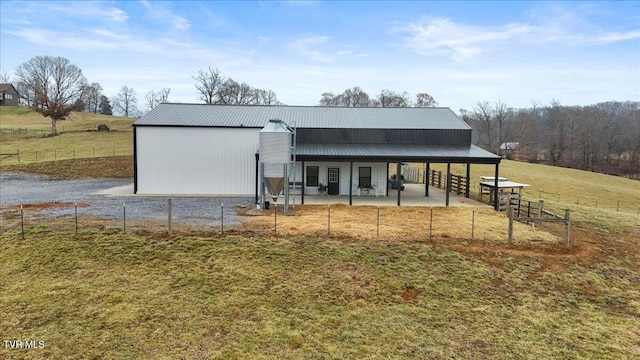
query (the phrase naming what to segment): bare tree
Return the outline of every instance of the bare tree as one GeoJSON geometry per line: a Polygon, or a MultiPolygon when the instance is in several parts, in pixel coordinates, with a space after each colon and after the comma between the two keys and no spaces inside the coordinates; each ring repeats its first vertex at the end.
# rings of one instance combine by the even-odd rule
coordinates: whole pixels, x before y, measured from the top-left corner
{"type": "Polygon", "coordinates": [[[485,146],[488,150],[494,150],[495,148],[493,140],[494,128],[494,119],[491,107],[488,101],[477,102],[473,109],[473,112],[471,116],[478,125],[479,134],[479,138],[480,144],[485,146]]]}
{"type": "Polygon", "coordinates": [[[326,92],[321,95],[321,98],[319,104],[322,106],[341,106],[341,99],[337,96],[331,92],[326,92]]]}
{"type": "Polygon", "coordinates": [[[356,86],[350,89],[346,89],[342,94],[336,95],[332,93],[323,93],[320,101],[320,105],[327,106],[350,107],[365,107],[372,106],[372,102],[371,102],[368,94],[358,86],[356,86]]]}
{"type": "Polygon", "coordinates": [[[219,92],[219,99],[218,103],[222,104],[235,105],[247,105],[254,104],[255,99],[254,94],[254,89],[246,83],[239,83],[230,78],[221,85],[219,92]]]}
{"type": "Polygon", "coordinates": [[[548,143],[548,149],[552,165],[557,165],[563,157],[568,146],[568,140],[569,136],[568,131],[568,121],[566,117],[566,112],[565,108],[561,106],[560,102],[554,99],[547,108],[547,114],[549,118],[548,133],[547,139],[548,143]]]}
{"type": "Polygon", "coordinates": [[[384,88],[375,100],[371,101],[371,106],[382,107],[408,107],[410,104],[410,99],[407,92],[398,93],[384,88]]]}
{"type": "Polygon", "coordinates": [[[416,98],[415,107],[434,107],[438,105],[437,101],[430,95],[427,93],[417,93],[416,98]]]}
{"type": "Polygon", "coordinates": [[[254,102],[257,105],[282,105],[279,101],[275,92],[271,90],[255,89],[254,94],[255,99],[254,102]]]}
{"type": "Polygon", "coordinates": [[[343,94],[343,103],[348,107],[366,107],[370,106],[370,99],[368,94],[364,90],[357,86],[350,89],[345,90],[343,94]]]}
{"type": "Polygon", "coordinates": [[[19,66],[16,71],[16,76],[22,90],[21,96],[25,97],[33,110],[51,119],[52,133],[57,134],[56,122],[65,119],[72,111],[76,110],[76,102],[82,94],[82,87],[86,82],[81,69],[74,65],[73,66],[67,58],[46,56],[36,56],[19,66]]]}
{"type": "Polygon", "coordinates": [[[4,68],[0,68],[0,83],[9,83],[11,82],[11,78],[8,72],[4,68]]]}
{"type": "Polygon", "coordinates": [[[87,84],[85,83],[82,87],[82,94],[81,99],[83,107],[86,111],[96,113],[96,115],[98,111],[98,107],[102,93],[102,88],[99,83],[95,82],[96,83],[87,84]]]}
{"type": "Polygon", "coordinates": [[[136,93],[134,89],[126,86],[122,86],[120,90],[116,96],[112,100],[114,110],[119,113],[126,117],[135,114],[137,111],[136,105],[137,103],[136,93]]]}
{"type": "Polygon", "coordinates": [[[162,103],[168,101],[168,97],[171,89],[169,88],[164,88],[157,91],[151,90],[145,95],[146,103],[150,110],[162,103]]]}
{"type": "Polygon", "coordinates": [[[505,141],[505,137],[513,114],[512,110],[507,108],[507,105],[498,99],[493,110],[493,114],[494,120],[497,126],[497,147],[496,152],[500,147],[505,141]]]}
{"type": "Polygon", "coordinates": [[[213,69],[210,67],[205,71],[201,69],[193,79],[196,80],[196,88],[200,94],[200,100],[202,100],[208,104],[212,104],[219,103],[219,96],[221,88],[225,80],[217,68],[213,69]]]}

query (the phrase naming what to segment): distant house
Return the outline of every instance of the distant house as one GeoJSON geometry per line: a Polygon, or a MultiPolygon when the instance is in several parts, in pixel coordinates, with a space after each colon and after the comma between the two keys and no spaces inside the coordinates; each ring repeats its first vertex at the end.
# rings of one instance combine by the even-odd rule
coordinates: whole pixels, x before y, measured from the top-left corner
{"type": "Polygon", "coordinates": [[[0,84],[0,106],[19,106],[19,96],[18,92],[15,87],[11,84],[0,84]]]}
{"type": "Polygon", "coordinates": [[[518,142],[505,142],[500,145],[498,156],[499,155],[508,159],[514,159],[515,157],[516,150],[518,149],[520,143],[518,142]]]}

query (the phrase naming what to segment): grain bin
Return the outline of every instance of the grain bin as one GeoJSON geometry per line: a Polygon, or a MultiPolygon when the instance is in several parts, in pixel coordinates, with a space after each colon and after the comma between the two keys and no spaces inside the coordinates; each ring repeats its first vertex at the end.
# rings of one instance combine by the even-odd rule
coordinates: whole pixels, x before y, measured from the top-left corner
{"type": "Polygon", "coordinates": [[[285,186],[287,170],[287,165],[291,162],[293,139],[293,132],[285,123],[278,119],[271,119],[268,123],[259,133],[259,159],[261,164],[263,181],[272,197],[275,203],[278,196],[283,190],[285,186]]]}

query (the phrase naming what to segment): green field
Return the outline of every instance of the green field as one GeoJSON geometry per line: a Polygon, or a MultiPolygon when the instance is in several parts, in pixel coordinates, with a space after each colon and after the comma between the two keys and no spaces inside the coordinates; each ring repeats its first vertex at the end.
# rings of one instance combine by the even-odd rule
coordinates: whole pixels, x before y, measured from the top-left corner
{"type": "Polygon", "coordinates": [[[208,358],[419,358],[624,359],[640,357],[640,286],[638,280],[638,254],[615,255],[613,250],[603,248],[597,259],[583,259],[582,249],[561,250],[565,246],[492,248],[453,246],[443,244],[346,242],[309,238],[248,238],[232,236],[219,238],[177,237],[83,233],[77,238],[71,233],[55,233],[40,229],[26,241],[5,235],[1,236],[0,275],[2,317],[0,323],[3,339],[32,339],[45,341],[44,350],[0,350],[0,356],[19,359],[56,358],[78,359],[95,358],[203,359],[208,358]]]}
{"type": "Polygon", "coordinates": [[[0,154],[16,154],[11,156],[0,155],[0,165],[6,165],[25,164],[66,159],[129,155],[133,154],[132,124],[134,119],[86,113],[72,113],[68,119],[58,123],[58,129],[61,133],[57,136],[47,137],[51,129],[49,119],[42,116],[23,107],[0,107],[0,154]],[[97,132],[97,126],[104,123],[111,129],[107,132],[97,132]]]}
{"type": "MultiPolygon", "coordinates": [[[[411,209],[384,212],[384,222],[401,228],[407,236],[383,238],[343,233],[331,237],[294,235],[273,238],[261,229],[272,225],[271,215],[249,218],[238,228],[246,231],[245,236],[179,232],[173,235],[142,230],[122,234],[110,226],[97,231],[97,219],[81,218],[83,226],[77,236],[61,224],[72,224],[70,217],[28,223],[24,241],[15,225],[0,232],[0,340],[44,341],[43,349],[11,349],[0,346],[0,359],[71,359],[104,358],[186,359],[233,358],[306,359],[310,358],[501,359],[640,359],[640,217],[632,206],[615,209],[615,197],[640,206],[640,187],[635,180],[541,165],[503,161],[500,175],[532,185],[525,194],[536,201],[540,193],[550,209],[572,209],[571,245],[550,241],[520,241],[509,245],[501,235],[490,241],[483,238],[505,229],[488,226],[489,218],[478,212],[479,230],[491,233],[471,240],[460,211],[438,211],[438,225],[444,223],[460,231],[434,238],[410,236],[422,226],[405,226],[411,209]],[[598,198],[598,207],[589,203],[589,195],[598,198]]],[[[131,154],[124,154],[74,157],[57,160],[14,162],[13,158],[1,160],[0,171],[27,171],[70,178],[109,176],[132,177],[131,154]]],[[[11,135],[0,142],[1,147],[50,149],[54,141],[83,149],[99,144],[131,143],[130,119],[118,129],[120,118],[113,118],[113,132],[101,133],[85,130],[106,118],[86,120],[75,130],[53,137],[11,135]]],[[[346,206],[334,212],[336,225],[357,229],[358,210],[349,211],[346,206]]],[[[323,224],[318,216],[307,218],[301,215],[280,220],[283,228],[308,231],[312,218],[323,224]]],[[[472,179],[493,174],[493,166],[472,166],[472,179]]],[[[2,114],[2,130],[16,128],[17,115],[2,114]]],[[[550,225],[543,228],[561,238],[563,228],[550,225]]],[[[453,173],[464,174],[464,168],[453,166],[453,173]]],[[[20,220],[13,209],[11,223],[20,220]]],[[[373,214],[374,209],[358,207],[373,214]]]]}

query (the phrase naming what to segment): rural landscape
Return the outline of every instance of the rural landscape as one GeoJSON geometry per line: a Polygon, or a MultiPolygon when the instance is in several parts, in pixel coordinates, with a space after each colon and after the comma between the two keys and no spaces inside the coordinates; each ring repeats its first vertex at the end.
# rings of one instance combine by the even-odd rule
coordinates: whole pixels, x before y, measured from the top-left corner
{"type": "Polygon", "coordinates": [[[640,359],[640,1],[607,2],[347,1],[1,1],[0,11],[0,359],[586,359],[609,360],[640,359]]]}
{"type": "MultiPolygon", "coordinates": [[[[505,160],[500,174],[525,180],[531,184],[524,197],[537,201],[541,196],[549,210],[572,209],[570,244],[563,243],[563,226],[550,224],[540,229],[517,223],[513,242],[507,242],[507,217],[488,208],[477,208],[475,234],[471,235],[471,207],[435,208],[433,234],[428,231],[429,208],[382,208],[380,233],[375,234],[375,207],[333,207],[331,234],[326,233],[326,206],[298,206],[294,215],[278,217],[278,233],[273,234],[273,213],[245,217],[222,234],[217,226],[175,229],[170,236],[163,222],[141,221],[124,234],[118,222],[80,217],[80,231],[75,233],[70,216],[47,217],[45,207],[25,207],[27,212],[45,213],[25,226],[23,240],[15,207],[3,208],[0,261],[2,293],[0,297],[2,338],[44,341],[43,349],[0,350],[3,358],[278,358],[570,358],[629,359],[639,357],[640,274],[640,188],[635,180],[578,170],[505,160]]],[[[49,129],[48,119],[23,107],[2,107],[2,153],[21,153],[2,158],[1,173],[28,172],[63,179],[106,177],[132,179],[132,119],[75,112],[60,124],[61,135],[44,137],[49,129]],[[96,131],[100,124],[108,125],[110,131],[96,131]]],[[[472,179],[489,169],[476,168],[472,179]]]]}

